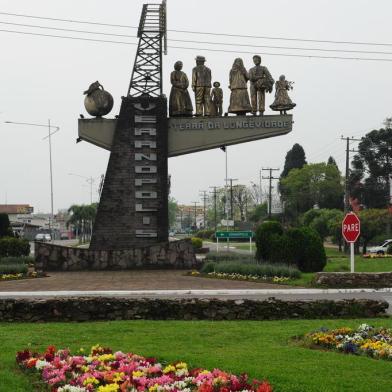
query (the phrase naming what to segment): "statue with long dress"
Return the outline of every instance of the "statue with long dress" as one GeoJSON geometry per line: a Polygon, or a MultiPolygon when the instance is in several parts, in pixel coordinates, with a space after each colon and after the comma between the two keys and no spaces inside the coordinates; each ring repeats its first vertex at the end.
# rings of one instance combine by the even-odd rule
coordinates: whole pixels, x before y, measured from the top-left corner
{"type": "Polygon", "coordinates": [[[249,79],[249,75],[247,71],[244,66],[242,58],[236,58],[231,69],[229,79],[229,87],[231,91],[230,99],[230,103],[228,111],[230,113],[234,113],[238,115],[244,115],[252,110],[250,103],[247,87],[247,83],[249,79]]]}
{"type": "Polygon", "coordinates": [[[193,68],[192,73],[192,89],[195,93],[196,111],[195,116],[210,116],[211,100],[210,94],[211,92],[211,70],[207,67],[204,64],[206,60],[204,56],[196,56],[196,67],[193,68]]]}
{"type": "Polygon", "coordinates": [[[260,115],[263,115],[265,110],[265,93],[267,92],[271,93],[274,85],[274,80],[271,75],[267,67],[261,65],[261,57],[258,55],[254,55],[253,60],[255,66],[249,70],[250,86],[250,90],[252,109],[252,114],[256,115],[258,111],[260,115]]]}
{"type": "Polygon", "coordinates": [[[269,107],[274,111],[280,111],[280,114],[286,114],[286,111],[293,109],[297,104],[293,103],[288,94],[288,91],[293,89],[292,85],[293,83],[285,79],[285,75],[281,75],[278,80],[275,84],[275,99],[273,103],[269,107]]]}
{"type": "Polygon", "coordinates": [[[184,117],[188,117],[192,116],[193,108],[190,96],[188,91],[189,83],[187,76],[182,70],[183,64],[181,61],[177,61],[174,65],[174,70],[171,74],[171,82],[172,86],[169,99],[169,115],[172,117],[179,116],[184,117]]]}

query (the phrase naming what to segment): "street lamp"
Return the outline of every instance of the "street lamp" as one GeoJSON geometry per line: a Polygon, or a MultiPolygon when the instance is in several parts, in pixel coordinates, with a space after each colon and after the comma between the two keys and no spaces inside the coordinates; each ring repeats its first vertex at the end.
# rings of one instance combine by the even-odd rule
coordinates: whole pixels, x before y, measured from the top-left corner
{"type": "Polygon", "coordinates": [[[59,131],[60,127],[52,125],[51,126],[50,119],[48,119],[48,124],[44,124],[28,123],[22,122],[6,121],[4,122],[8,124],[19,125],[23,125],[39,127],[48,127],[48,135],[41,140],[48,139],[49,149],[49,156],[50,178],[50,189],[51,209],[51,215],[49,221],[49,229],[51,233],[52,239],[53,237],[52,223],[54,216],[54,212],[53,189],[53,178],[52,159],[52,155],[51,136],[59,131]],[[54,129],[54,132],[51,130],[54,129]]]}
{"type": "Polygon", "coordinates": [[[93,185],[98,178],[88,177],[81,175],[73,173],[68,173],[68,175],[75,176],[85,179],[86,181],[90,186],[90,204],[94,203],[93,202],[93,185]]]}

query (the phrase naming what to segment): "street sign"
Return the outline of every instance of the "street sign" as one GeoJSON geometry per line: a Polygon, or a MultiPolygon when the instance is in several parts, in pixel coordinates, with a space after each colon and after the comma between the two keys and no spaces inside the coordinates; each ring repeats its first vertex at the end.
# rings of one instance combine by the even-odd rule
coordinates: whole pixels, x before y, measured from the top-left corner
{"type": "Polygon", "coordinates": [[[342,234],[344,238],[348,243],[355,243],[360,235],[360,221],[356,214],[351,212],[345,216],[345,217],[342,222],[342,234]]]}
{"type": "Polygon", "coordinates": [[[235,239],[246,238],[252,238],[254,234],[252,231],[218,231],[215,234],[217,239],[218,238],[227,238],[231,239],[231,238],[235,239]]]}
{"type": "Polygon", "coordinates": [[[345,217],[342,222],[342,234],[344,238],[350,245],[350,267],[351,273],[354,273],[355,268],[354,245],[358,238],[360,234],[360,221],[356,214],[350,211],[345,217]]]}

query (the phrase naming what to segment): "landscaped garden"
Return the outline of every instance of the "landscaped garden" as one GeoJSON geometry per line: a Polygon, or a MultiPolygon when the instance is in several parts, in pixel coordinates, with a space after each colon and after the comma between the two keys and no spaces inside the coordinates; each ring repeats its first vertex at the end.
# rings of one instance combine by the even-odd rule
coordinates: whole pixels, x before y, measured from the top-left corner
{"type": "MultiPolygon", "coordinates": [[[[167,363],[186,362],[189,368],[204,368],[212,370],[216,368],[238,375],[247,373],[250,379],[268,380],[272,385],[275,392],[335,392],[347,391],[366,392],[374,390],[376,382],[378,392],[390,392],[392,388],[392,362],[372,359],[365,356],[344,355],[338,352],[326,350],[312,350],[295,341],[294,336],[302,336],[321,327],[332,329],[344,327],[357,328],[364,320],[314,320],[290,321],[265,321],[261,322],[241,321],[236,322],[182,321],[132,321],[75,323],[17,324],[0,323],[0,380],[2,392],[30,392],[34,389],[31,377],[20,370],[15,360],[16,352],[25,349],[44,351],[48,345],[54,345],[60,348],[68,348],[77,353],[82,347],[87,354],[90,348],[98,343],[104,347],[111,347],[114,351],[131,352],[147,357],[155,357],[158,361],[167,363]]],[[[392,328],[392,320],[388,319],[365,320],[370,325],[392,328]]]]}

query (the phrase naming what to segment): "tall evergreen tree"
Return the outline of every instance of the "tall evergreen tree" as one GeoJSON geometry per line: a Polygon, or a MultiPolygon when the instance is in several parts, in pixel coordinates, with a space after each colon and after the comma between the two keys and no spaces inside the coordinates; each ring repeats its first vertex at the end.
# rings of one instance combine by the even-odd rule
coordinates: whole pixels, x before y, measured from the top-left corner
{"type": "Polygon", "coordinates": [[[328,158],[327,165],[333,165],[337,167],[338,167],[336,162],[334,158],[331,156],[328,158]]]}
{"type": "Polygon", "coordinates": [[[350,196],[357,199],[368,208],[383,208],[388,204],[389,188],[389,177],[392,173],[392,130],[386,121],[386,128],[369,132],[358,145],[358,152],[354,157],[352,164],[353,169],[350,176],[350,196]]]}
{"type": "Polygon", "coordinates": [[[292,149],[288,151],[286,155],[284,168],[281,174],[281,178],[284,178],[289,174],[290,170],[295,169],[300,169],[307,163],[306,159],[305,152],[302,146],[297,143],[293,145],[292,149]]]}

